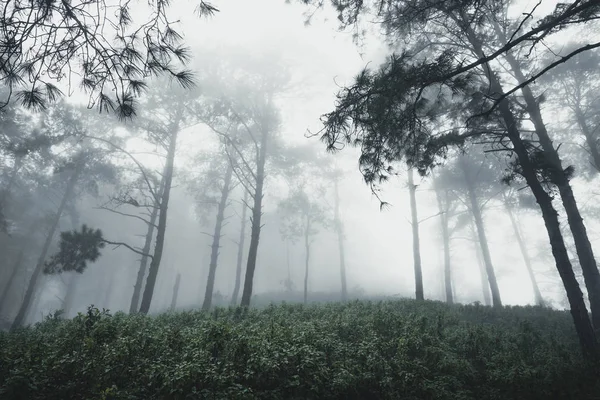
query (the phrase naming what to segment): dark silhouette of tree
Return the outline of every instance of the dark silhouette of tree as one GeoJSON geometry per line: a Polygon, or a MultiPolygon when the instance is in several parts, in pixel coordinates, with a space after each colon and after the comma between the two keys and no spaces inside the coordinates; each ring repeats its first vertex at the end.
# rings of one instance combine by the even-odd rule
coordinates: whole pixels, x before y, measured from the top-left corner
{"type": "Polygon", "coordinates": [[[413,170],[409,165],[407,174],[408,178],[407,185],[408,185],[411,211],[411,223],[413,243],[413,261],[415,280],[415,290],[416,300],[424,300],[424,295],[422,271],[419,230],[419,223],[416,196],[416,190],[417,186],[414,181],[414,172],[413,170]]]}
{"type": "Polygon", "coordinates": [[[236,263],[236,272],[234,285],[234,289],[232,294],[231,303],[233,305],[237,305],[238,301],[239,291],[241,283],[242,269],[243,258],[244,252],[244,246],[246,238],[247,212],[248,208],[248,192],[244,189],[244,196],[241,203],[242,213],[241,211],[240,222],[241,220],[239,239],[237,243],[238,249],[236,263]]]}
{"type": "MultiPolygon", "coordinates": [[[[144,21],[134,21],[130,2],[126,1],[110,4],[103,0],[81,1],[46,1],[26,2],[8,0],[3,2],[0,17],[0,82],[9,88],[8,92],[1,100],[0,106],[6,106],[13,95],[24,107],[36,110],[43,110],[62,95],[56,83],[66,81],[70,91],[74,82],[89,95],[89,105],[103,111],[114,111],[121,118],[129,118],[136,114],[136,98],[148,87],[145,81],[148,76],[166,75],[179,82],[184,88],[193,86],[193,74],[182,67],[190,58],[189,49],[182,44],[182,37],[168,16],[169,3],[164,0],[148,3],[149,18],[144,21]]],[[[199,15],[211,15],[218,11],[213,5],[201,0],[197,8],[199,15]]]]}
{"type": "Polygon", "coordinates": [[[235,189],[236,183],[233,176],[233,167],[227,151],[224,147],[228,144],[225,142],[222,149],[214,153],[204,153],[195,159],[194,168],[200,175],[189,179],[189,190],[195,196],[197,213],[201,216],[201,221],[204,225],[208,223],[208,216],[216,210],[214,222],[214,228],[212,234],[206,233],[212,238],[210,263],[202,309],[209,310],[212,304],[216,273],[223,234],[222,231],[227,217],[225,213],[228,206],[231,192],[235,189]]]}

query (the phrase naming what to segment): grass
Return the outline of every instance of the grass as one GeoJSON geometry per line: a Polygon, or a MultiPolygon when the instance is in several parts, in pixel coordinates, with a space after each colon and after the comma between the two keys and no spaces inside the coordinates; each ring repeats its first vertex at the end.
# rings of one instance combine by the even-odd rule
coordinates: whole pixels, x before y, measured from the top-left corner
{"type": "Polygon", "coordinates": [[[574,399],[599,399],[600,382],[580,357],[577,339],[568,313],[533,307],[508,307],[498,310],[477,305],[449,306],[438,302],[401,300],[373,302],[361,301],[306,306],[283,305],[257,309],[218,308],[210,313],[194,312],[165,313],[155,317],[118,313],[112,316],[92,308],[72,320],[54,318],[12,334],[0,333],[0,398],[15,399],[312,399],[574,399]]]}

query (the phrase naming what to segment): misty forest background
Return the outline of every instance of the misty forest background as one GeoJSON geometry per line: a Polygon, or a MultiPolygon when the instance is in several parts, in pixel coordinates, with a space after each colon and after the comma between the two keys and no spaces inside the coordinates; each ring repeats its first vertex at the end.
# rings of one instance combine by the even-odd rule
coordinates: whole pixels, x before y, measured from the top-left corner
{"type": "Polygon", "coordinates": [[[344,302],[355,299],[412,298],[458,304],[480,303],[492,307],[527,305],[568,311],[573,338],[586,356],[597,357],[600,322],[600,277],[595,257],[599,249],[600,85],[597,2],[460,1],[334,2],[303,1],[291,3],[266,0],[191,4],[102,4],[101,20],[91,3],[2,2],[10,17],[2,17],[0,148],[0,327],[11,331],[53,317],[102,318],[88,306],[131,314],[279,303],[344,302]]]}

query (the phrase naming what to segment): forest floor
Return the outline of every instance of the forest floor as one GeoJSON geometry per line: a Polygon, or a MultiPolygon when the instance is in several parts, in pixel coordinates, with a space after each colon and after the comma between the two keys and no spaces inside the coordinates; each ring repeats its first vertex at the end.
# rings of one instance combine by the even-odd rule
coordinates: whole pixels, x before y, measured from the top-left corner
{"type": "Polygon", "coordinates": [[[569,313],[534,307],[506,307],[498,310],[478,305],[452,306],[430,301],[397,300],[376,302],[360,301],[314,305],[279,305],[260,309],[218,308],[208,313],[193,311],[148,316],[104,313],[92,308],[72,320],[49,318],[43,323],[12,333],[0,333],[0,399],[274,399],[462,399],[599,399],[600,381],[581,359],[578,343],[569,313]]]}

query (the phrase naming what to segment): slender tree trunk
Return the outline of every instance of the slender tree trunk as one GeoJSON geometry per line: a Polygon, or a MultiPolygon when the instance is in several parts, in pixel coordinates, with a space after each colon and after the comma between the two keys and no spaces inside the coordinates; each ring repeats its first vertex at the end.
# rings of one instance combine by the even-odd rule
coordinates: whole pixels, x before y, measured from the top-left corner
{"type": "MultiPolygon", "coordinates": [[[[539,181],[529,156],[526,145],[521,138],[516,119],[512,113],[507,99],[503,99],[498,105],[500,114],[505,124],[509,138],[522,169],[522,174],[535,197],[540,207],[550,242],[557,269],[565,287],[570,306],[570,310],[582,349],[584,356],[594,359],[598,358],[598,344],[582,293],[575,275],[569,258],[561,231],[557,213],[552,204],[552,200],[539,181]]],[[[490,85],[491,92],[499,96],[504,93],[499,79],[492,71],[488,63],[482,65],[490,85]]],[[[468,20],[463,15],[462,19],[466,34],[478,57],[484,56],[481,43],[468,24],[464,23],[468,20]]]]}
{"type": "Polygon", "coordinates": [[[179,291],[181,274],[177,272],[176,280],[174,285],[171,303],[170,307],[170,311],[174,311],[177,303],[178,293],[179,291]]]}
{"type": "MultiPolygon", "coordinates": [[[[526,108],[533,124],[546,160],[551,166],[551,174],[553,182],[558,187],[562,202],[566,212],[569,226],[571,230],[588,293],[593,325],[596,330],[600,331],[600,274],[589,238],[567,175],[563,168],[561,159],[551,140],[542,117],[539,105],[529,86],[525,86],[521,90],[526,104],[526,108]]],[[[524,83],[526,79],[518,62],[510,51],[504,54],[519,83],[524,83]]],[[[506,42],[503,32],[498,24],[494,21],[494,26],[501,41],[506,42]]]]}
{"type": "Polygon", "coordinates": [[[340,216],[340,203],[338,183],[337,177],[334,181],[334,218],[335,230],[337,235],[340,264],[341,292],[341,296],[342,302],[347,301],[347,285],[346,272],[345,259],[344,240],[344,236],[343,225],[340,216]]]}
{"type": "MultiPolygon", "coordinates": [[[[69,274],[68,281],[66,285],[65,294],[63,298],[62,305],[63,316],[68,318],[72,308],[76,290],[81,279],[81,274],[74,271],[69,274]]],[[[75,207],[69,210],[69,214],[71,221],[71,226],[73,230],[77,230],[79,226],[79,215],[75,207]]]]}
{"type": "Polygon", "coordinates": [[[261,228],[262,208],[263,193],[265,174],[265,166],[267,154],[267,146],[269,131],[262,131],[260,150],[257,161],[256,184],[254,192],[252,213],[251,220],[251,237],[244,285],[241,302],[241,306],[245,307],[249,307],[251,299],[253,287],[253,281],[256,265],[261,228]]]}
{"type": "Polygon", "coordinates": [[[154,253],[150,265],[147,279],[142,298],[140,309],[140,313],[147,314],[150,308],[164,247],[165,237],[167,222],[167,214],[171,188],[174,171],[174,164],[179,126],[176,122],[172,129],[167,155],[164,177],[165,182],[160,204],[156,240],[154,253]]]}
{"type": "Polygon", "coordinates": [[[528,272],[534,294],[535,303],[539,306],[544,306],[545,302],[544,301],[536,279],[528,252],[524,241],[521,235],[519,225],[514,215],[508,200],[505,193],[503,194],[504,198],[504,205],[507,213],[511,222],[511,224],[525,264],[528,272]]]}
{"type": "Polygon", "coordinates": [[[59,226],[60,220],[64,211],[68,201],[71,197],[82,169],[81,160],[79,160],[68,182],[62,198],[61,202],[55,215],[41,252],[32,275],[30,278],[23,300],[17,315],[14,320],[11,327],[11,332],[22,326],[25,319],[29,311],[32,300],[41,274],[43,270],[46,257],[52,243],[57,230],[59,226]]]}
{"type": "Polygon", "coordinates": [[[485,266],[482,255],[481,247],[475,226],[472,218],[469,225],[472,239],[474,245],[474,249],[476,257],[477,264],[479,269],[479,273],[482,290],[483,298],[483,304],[491,307],[492,303],[489,283],[488,279],[485,266]]]}
{"type": "Polygon", "coordinates": [[[66,292],[63,301],[62,305],[63,315],[68,318],[71,313],[73,308],[73,304],[76,292],[78,286],[81,281],[81,274],[76,272],[72,272],[68,282],[66,292]]]}
{"type": "Polygon", "coordinates": [[[211,257],[208,276],[206,286],[204,300],[202,306],[202,310],[209,310],[211,306],[218,260],[220,245],[221,234],[224,218],[224,214],[228,200],[233,170],[229,164],[224,178],[223,187],[221,191],[221,196],[218,207],[212,245],[211,248],[211,257]]]}
{"type": "Polygon", "coordinates": [[[0,297],[0,313],[4,308],[4,306],[9,293],[14,284],[17,275],[23,264],[24,256],[24,250],[20,250],[15,260],[9,277],[0,297]]]}
{"type": "Polygon", "coordinates": [[[304,304],[307,304],[308,288],[309,269],[310,251],[310,240],[309,242],[310,234],[310,219],[309,212],[307,209],[306,215],[306,219],[304,236],[305,254],[305,266],[304,289],[304,304]]]}
{"type": "Polygon", "coordinates": [[[19,171],[22,165],[22,157],[16,155],[10,177],[8,181],[5,186],[0,193],[0,210],[4,211],[6,208],[6,204],[11,192],[17,177],[19,171]]]}
{"type": "Polygon", "coordinates": [[[108,272],[108,282],[105,290],[104,293],[102,304],[103,308],[110,309],[111,301],[111,297],[113,293],[115,277],[115,273],[114,272],[110,267],[107,272],[108,272]]]}
{"type": "Polygon", "coordinates": [[[141,258],[130,305],[129,314],[135,313],[139,310],[140,296],[146,275],[151,247],[153,241],[155,229],[164,190],[166,169],[162,175],[158,189],[155,193],[156,197],[154,200],[153,208],[151,212],[144,244],[142,251],[144,254],[141,258]]]}
{"type": "Polygon", "coordinates": [[[483,219],[480,207],[471,178],[462,158],[461,156],[459,163],[464,175],[470,203],[470,210],[473,216],[476,227],[484,263],[492,298],[492,305],[495,307],[501,307],[502,305],[500,293],[495,273],[492,262],[483,219]]]}
{"type": "Polygon", "coordinates": [[[577,122],[586,140],[586,143],[592,157],[593,163],[593,167],[595,168],[596,172],[600,172],[600,152],[598,146],[597,140],[595,136],[589,126],[578,103],[575,108],[575,114],[577,122]]]}
{"type": "Polygon", "coordinates": [[[286,253],[287,271],[288,291],[291,291],[291,262],[289,246],[289,240],[286,240],[286,253]]]}
{"type": "MultiPolygon", "coordinates": [[[[14,260],[10,275],[0,297],[0,313],[3,309],[3,307],[10,292],[15,283],[16,278],[23,265],[26,258],[25,255],[25,250],[22,245],[20,249],[16,259],[14,260]]],[[[26,243],[31,239],[34,232],[39,229],[44,229],[38,222],[33,222],[35,223],[31,224],[23,237],[26,238],[26,243]]]]}
{"type": "Polygon", "coordinates": [[[235,283],[231,303],[233,305],[237,305],[241,281],[244,247],[246,235],[247,213],[248,192],[244,188],[244,198],[242,206],[241,226],[240,231],[240,235],[238,245],[238,250],[236,266],[236,272],[235,283]]]}
{"type": "Polygon", "coordinates": [[[449,216],[448,214],[449,210],[449,205],[448,192],[445,190],[445,199],[442,199],[442,195],[441,190],[436,183],[435,177],[434,180],[434,188],[439,209],[443,243],[444,249],[444,283],[446,302],[449,304],[453,304],[454,300],[453,298],[452,283],[450,250],[450,238],[448,222],[449,216]]]}
{"type": "Polygon", "coordinates": [[[419,230],[419,224],[417,212],[416,195],[416,186],[414,183],[413,169],[409,166],[408,171],[408,184],[410,200],[412,223],[413,249],[414,267],[416,300],[424,300],[424,294],[422,272],[420,249],[419,230]]]}

